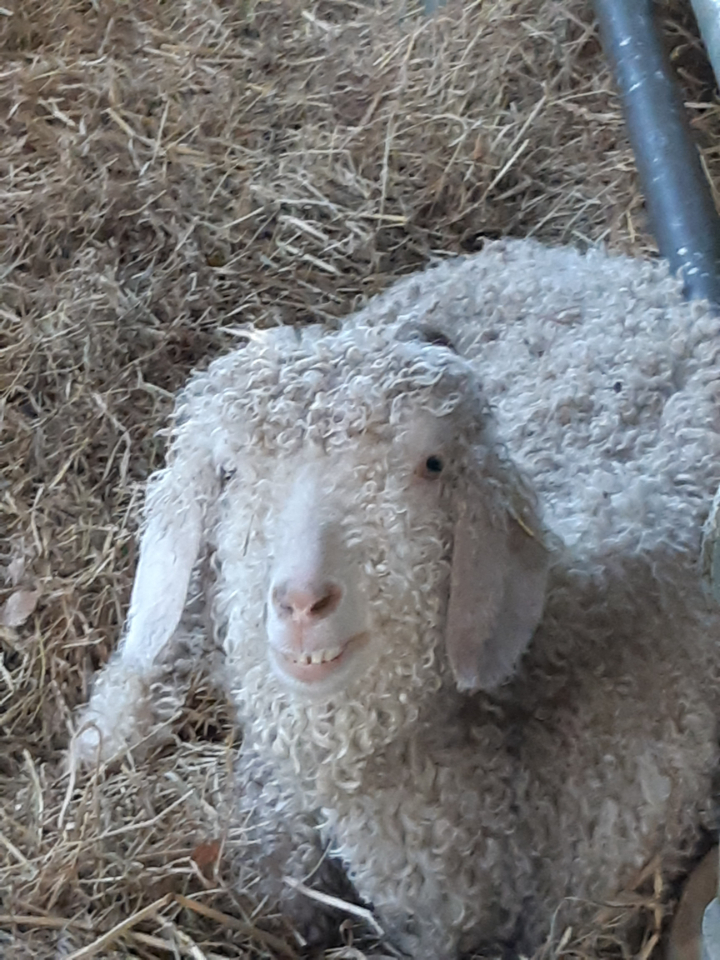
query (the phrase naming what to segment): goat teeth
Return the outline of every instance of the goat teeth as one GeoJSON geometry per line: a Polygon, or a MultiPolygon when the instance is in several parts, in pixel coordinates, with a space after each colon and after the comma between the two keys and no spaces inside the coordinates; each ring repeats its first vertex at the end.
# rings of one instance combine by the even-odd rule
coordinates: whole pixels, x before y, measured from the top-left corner
{"type": "Polygon", "coordinates": [[[312,665],[316,665],[332,661],[338,658],[342,652],[342,647],[338,646],[332,648],[319,650],[308,653],[302,653],[293,658],[296,663],[307,666],[312,665]]]}

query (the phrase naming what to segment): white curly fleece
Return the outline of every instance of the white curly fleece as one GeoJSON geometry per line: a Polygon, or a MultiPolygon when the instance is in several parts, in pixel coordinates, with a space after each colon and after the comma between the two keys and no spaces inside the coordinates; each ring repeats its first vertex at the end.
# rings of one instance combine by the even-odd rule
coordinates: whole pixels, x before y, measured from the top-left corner
{"type": "MultiPolygon", "coordinates": [[[[418,960],[433,960],[492,940],[531,950],[548,931],[553,913],[564,900],[562,919],[575,922],[590,901],[609,896],[656,851],[672,860],[694,839],[716,761],[720,617],[702,592],[697,564],[703,522],[720,479],[720,322],[702,305],[685,303],[663,266],[509,240],[403,280],[333,333],[280,331],[260,334],[192,380],[179,403],[169,466],[150,485],[147,516],[172,532],[182,517],[214,553],[214,580],[207,590],[213,636],[226,652],[225,674],[245,733],[240,759],[241,807],[248,814],[267,891],[301,917],[305,905],[282,884],[285,874],[304,880],[328,842],[391,936],[418,960]],[[316,523],[336,525],[366,601],[371,650],[341,693],[317,702],[295,694],[278,677],[268,659],[265,625],[269,569],[283,543],[282,506],[304,469],[321,477],[316,523]],[[512,679],[492,693],[459,694],[444,647],[454,527],[459,508],[470,524],[479,503],[499,530],[517,521],[550,546],[552,563],[543,619],[512,679]],[[444,423],[445,477],[429,489],[415,485],[413,469],[427,419],[444,423]],[[458,353],[434,343],[430,330],[450,338],[458,353]]],[[[111,666],[89,709],[94,719],[112,714],[112,671],[122,671],[122,655],[111,666]]]]}

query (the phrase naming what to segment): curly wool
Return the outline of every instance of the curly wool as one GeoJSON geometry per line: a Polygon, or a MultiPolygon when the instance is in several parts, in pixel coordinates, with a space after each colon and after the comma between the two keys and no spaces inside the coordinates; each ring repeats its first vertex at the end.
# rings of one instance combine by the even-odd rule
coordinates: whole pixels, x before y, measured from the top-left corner
{"type": "Polygon", "coordinates": [[[670,863],[694,838],[718,757],[715,718],[720,707],[720,617],[702,592],[697,565],[702,524],[720,479],[720,322],[700,304],[686,304],[664,266],[522,242],[496,242],[474,257],[450,261],[401,282],[334,332],[281,330],[251,335],[248,344],[192,380],[180,401],[168,468],[151,484],[147,509],[191,513],[199,489],[215,578],[206,588],[214,641],[226,651],[223,671],[245,733],[240,759],[241,806],[250,819],[266,893],[300,912],[281,881],[285,874],[304,879],[330,842],[362,897],[373,904],[392,937],[419,960],[430,960],[488,940],[533,950],[560,904],[574,923],[586,902],[609,896],[656,851],[670,863]],[[313,703],[295,695],[278,679],[268,659],[264,609],[270,567],[280,543],[279,510],[300,470],[321,462],[324,495],[316,521],[334,520],[354,557],[375,643],[373,656],[338,695],[313,703]],[[553,560],[544,617],[514,677],[497,691],[468,697],[456,691],[444,644],[454,531],[443,497],[471,506],[481,499],[497,527],[513,518],[552,546],[553,560]],[[450,482],[444,493],[410,493],[415,423],[422,412],[448,421],[450,482]],[[458,354],[423,340],[422,328],[453,341],[458,354]]]}
{"type": "Polygon", "coordinates": [[[666,264],[611,257],[596,249],[584,255],[566,248],[548,248],[531,241],[493,243],[480,255],[444,263],[396,284],[353,318],[358,325],[387,323],[399,320],[440,328],[475,367],[497,418],[498,432],[522,470],[527,472],[542,502],[546,521],[563,539],[588,557],[599,549],[632,550],[633,538],[642,537],[645,545],[660,530],[693,537],[693,550],[700,530],[691,515],[706,508],[707,490],[715,484],[720,387],[717,377],[720,321],[702,303],[684,303],[678,281],[669,275],[666,264]]]}

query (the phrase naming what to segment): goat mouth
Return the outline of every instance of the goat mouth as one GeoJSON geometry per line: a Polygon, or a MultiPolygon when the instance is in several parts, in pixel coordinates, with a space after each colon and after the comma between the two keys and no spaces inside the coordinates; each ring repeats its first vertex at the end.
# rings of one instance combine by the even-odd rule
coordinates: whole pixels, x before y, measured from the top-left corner
{"type": "Polygon", "coordinates": [[[366,644],[369,638],[369,633],[365,631],[352,636],[341,644],[334,646],[306,653],[279,650],[271,647],[276,660],[281,670],[293,678],[306,683],[314,683],[325,679],[338,670],[362,647],[366,644]]]}

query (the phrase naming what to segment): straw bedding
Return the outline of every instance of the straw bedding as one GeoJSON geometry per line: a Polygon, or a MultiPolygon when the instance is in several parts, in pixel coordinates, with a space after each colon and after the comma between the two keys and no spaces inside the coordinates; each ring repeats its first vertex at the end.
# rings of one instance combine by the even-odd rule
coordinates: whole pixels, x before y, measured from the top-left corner
{"type": "MultiPolygon", "coordinates": [[[[27,0],[0,10],[0,370],[1,393],[0,560],[4,574],[0,605],[0,956],[13,960],[71,957],[292,957],[301,951],[292,929],[233,883],[228,864],[243,846],[242,826],[229,818],[233,732],[228,708],[200,673],[192,674],[187,702],[174,721],[175,744],[97,776],[70,783],[61,765],[74,708],[87,697],[90,675],[109,656],[128,599],[142,481],[162,460],[162,425],[174,392],[193,368],[233,345],[237,324],[331,322],[436,254],[478,250],[486,237],[533,235],[552,242],[605,242],[613,249],[647,256],[653,249],[622,123],[587,5],[579,0],[484,0],[450,6],[428,21],[408,1],[375,6],[360,0],[116,0],[27,0]]],[[[620,905],[602,910],[589,931],[555,931],[547,951],[558,956],[650,955],[672,903],[672,889],[654,864],[620,905]],[[629,910],[642,919],[637,939],[629,944],[614,937],[615,919],[629,910]]],[[[666,28],[710,175],[720,185],[719,115],[709,72],[683,5],[666,7],[666,28]]],[[[373,948],[346,926],[342,956],[373,948]]]]}

